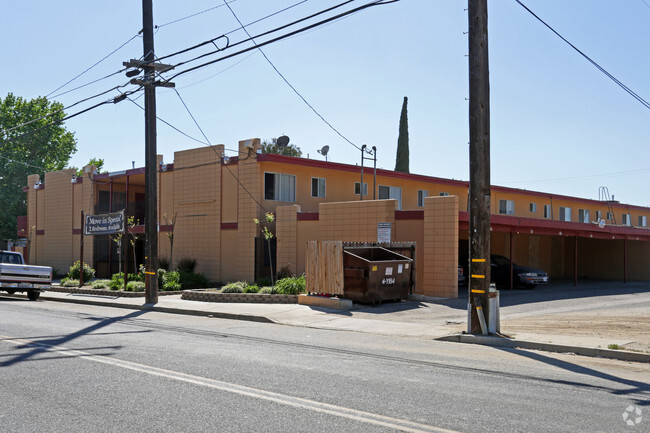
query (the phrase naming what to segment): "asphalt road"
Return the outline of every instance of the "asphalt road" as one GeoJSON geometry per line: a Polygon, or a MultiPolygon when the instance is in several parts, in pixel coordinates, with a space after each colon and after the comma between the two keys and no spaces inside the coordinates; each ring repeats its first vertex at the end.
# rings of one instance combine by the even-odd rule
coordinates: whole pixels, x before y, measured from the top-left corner
{"type": "Polygon", "coordinates": [[[213,431],[224,432],[344,432],[348,431],[577,432],[650,431],[650,365],[530,351],[505,349],[335,331],[47,302],[32,302],[0,297],[0,432],[140,431],[153,432],[213,431]],[[639,423],[628,427],[623,416],[630,407],[626,420],[639,423]]]}

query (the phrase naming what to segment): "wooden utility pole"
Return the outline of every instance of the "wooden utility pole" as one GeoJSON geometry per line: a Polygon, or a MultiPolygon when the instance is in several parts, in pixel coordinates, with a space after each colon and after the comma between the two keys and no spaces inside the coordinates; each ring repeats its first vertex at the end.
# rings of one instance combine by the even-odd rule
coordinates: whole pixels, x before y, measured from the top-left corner
{"type": "Polygon", "coordinates": [[[489,316],[488,305],[490,278],[490,203],[491,199],[490,182],[490,125],[488,38],[487,0],[468,0],[469,36],[469,90],[470,184],[469,199],[470,203],[469,240],[469,302],[471,310],[471,321],[468,328],[471,333],[487,334],[489,316]]]}
{"type": "Polygon", "coordinates": [[[158,303],[158,282],[157,278],[158,258],[157,191],[157,171],[156,114],[156,104],[154,67],[148,65],[155,61],[154,51],[153,12],[152,0],[143,0],[143,43],[144,53],[143,60],[148,64],[144,67],[145,129],[145,303],[158,303]]]}

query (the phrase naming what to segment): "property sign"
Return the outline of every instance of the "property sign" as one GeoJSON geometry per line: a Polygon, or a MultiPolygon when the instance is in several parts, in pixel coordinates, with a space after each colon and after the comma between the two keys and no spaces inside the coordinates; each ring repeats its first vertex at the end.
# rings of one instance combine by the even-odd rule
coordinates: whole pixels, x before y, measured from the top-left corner
{"type": "Polygon", "coordinates": [[[391,227],[393,225],[389,222],[377,222],[377,242],[382,243],[391,243],[391,227]]]}
{"type": "Polygon", "coordinates": [[[84,225],[84,235],[107,235],[125,232],[125,222],[124,211],[119,211],[121,212],[98,215],[86,215],[84,225]]]}

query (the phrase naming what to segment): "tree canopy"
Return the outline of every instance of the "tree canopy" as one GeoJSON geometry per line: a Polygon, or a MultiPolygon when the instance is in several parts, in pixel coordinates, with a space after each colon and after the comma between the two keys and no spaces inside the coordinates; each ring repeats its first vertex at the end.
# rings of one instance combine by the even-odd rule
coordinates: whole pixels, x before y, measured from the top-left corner
{"type": "Polygon", "coordinates": [[[282,149],[277,146],[277,138],[272,138],[270,141],[266,139],[262,141],[261,146],[261,152],[264,153],[276,154],[297,157],[301,157],[302,153],[301,149],[297,146],[293,144],[289,144],[282,149]]]}
{"type": "Polygon", "coordinates": [[[62,104],[48,100],[43,97],[27,100],[9,93],[4,99],[0,98],[0,239],[12,239],[16,237],[16,217],[26,214],[25,195],[21,189],[26,184],[28,175],[37,174],[43,176],[45,172],[60,170],[66,167],[71,155],[75,152],[77,142],[72,132],[67,131],[61,123],[56,123],[65,117],[62,104]]]}

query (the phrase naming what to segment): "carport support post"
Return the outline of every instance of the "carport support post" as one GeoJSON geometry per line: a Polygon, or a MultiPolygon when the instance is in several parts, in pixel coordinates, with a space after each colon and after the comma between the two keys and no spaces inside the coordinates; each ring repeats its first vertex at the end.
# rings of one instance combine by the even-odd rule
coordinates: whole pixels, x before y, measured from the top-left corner
{"type": "Polygon", "coordinates": [[[81,214],[81,224],[80,247],[80,266],[79,287],[83,287],[84,281],[83,269],[84,267],[83,257],[84,253],[84,212],[82,209],[81,214]]]}
{"type": "Polygon", "coordinates": [[[623,239],[623,284],[627,284],[627,239],[623,239]]]}
{"type": "Polygon", "coordinates": [[[510,250],[509,253],[510,265],[510,269],[509,273],[510,277],[510,290],[514,290],[514,273],[513,252],[513,242],[514,234],[511,230],[510,233],[510,242],[509,246],[510,250]]]}
{"type": "Polygon", "coordinates": [[[574,238],[574,287],[577,286],[578,282],[578,238],[577,234],[574,238]]]}
{"type": "Polygon", "coordinates": [[[490,117],[487,0],[468,0],[469,40],[469,134],[470,186],[469,197],[470,205],[469,238],[470,242],[469,253],[469,292],[470,322],[467,329],[472,333],[482,333],[479,318],[480,307],[483,307],[484,317],[489,320],[490,248],[490,204],[491,200],[490,177],[490,117]]]}

